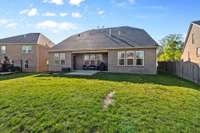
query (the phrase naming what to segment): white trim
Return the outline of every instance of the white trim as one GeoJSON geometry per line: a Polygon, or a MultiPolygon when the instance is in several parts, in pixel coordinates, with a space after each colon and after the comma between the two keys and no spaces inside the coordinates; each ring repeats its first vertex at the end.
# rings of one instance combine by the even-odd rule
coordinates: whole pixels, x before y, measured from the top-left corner
{"type": "Polygon", "coordinates": [[[144,49],[151,49],[159,47],[157,46],[153,46],[149,47],[129,47],[125,48],[127,47],[112,48],[104,48],[90,49],[64,49],[52,50],[52,49],[48,51],[51,52],[83,52],[87,51],[88,52],[90,51],[94,52],[103,51],[108,52],[110,50],[121,50],[121,51],[125,50],[129,50],[144,49]]]}
{"type": "MultiPolygon", "coordinates": [[[[139,51],[135,50],[128,50],[126,51],[118,51],[117,54],[117,66],[122,67],[144,67],[145,59],[145,51],[139,50],[141,51],[137,50],[139,51]],[[136,52],[143,52],[144,54],[144,58],[142,59],[143,61],[143,65],[136,65],[137,63],[137,57],[136,59],[132,59],[136,61],[136,62],[135,66],[134,64],[132,65],[128,65],[127,62],[127,51],[135,51],[135,55],[136,57],[136,52]],[[119,54],[118,56],[119,52],[125,52],[125,56],[124,61],[125,59],[124,64],[125,65],[120,65],[119,62],[120,59],[118,58],[119,54]]],[[[121,59],[122,59],[122,58],[121,57],[121,59]]]]}

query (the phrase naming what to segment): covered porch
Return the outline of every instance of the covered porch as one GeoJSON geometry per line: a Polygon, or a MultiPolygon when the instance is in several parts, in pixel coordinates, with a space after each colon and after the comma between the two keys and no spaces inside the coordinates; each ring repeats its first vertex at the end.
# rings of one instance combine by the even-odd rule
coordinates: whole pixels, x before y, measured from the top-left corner
{"type": "Polygon", "coordinates": [[[96,51],[92,52],[73,52],[72,55],[72,66],[73,70],[92,70],[107,71],[108,67],[108,52],[104,51],[96,51]]]}

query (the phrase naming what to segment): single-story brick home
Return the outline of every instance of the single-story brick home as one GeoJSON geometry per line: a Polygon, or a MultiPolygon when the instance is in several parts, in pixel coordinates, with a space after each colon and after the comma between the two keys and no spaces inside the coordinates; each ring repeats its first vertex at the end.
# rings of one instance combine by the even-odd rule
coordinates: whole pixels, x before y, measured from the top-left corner
{"type": "Polygon", "coordinates": [[[8,57],[11,63],[15,66],[22,68],[23,72],[41,72],[48,71],[48,51],[54,44],[52,41],[42,34],[40,33],[27,33],[29,34],[20,35],[6,38],[0,39],[0,64],[2,63],[5,57],[8,57]]]}
{"type": "Polygon", "coordinates": [[[105,70],[109,72],[129,73],[146,74],[156,74],[157,70],[156,61],[156,53],[157,43],[152,38],[145,30],[126,26],[121,27],[106,28],[90,30],[85,32],[74,35],[68,38],[62,42],[52,48],[49,52],[49,71],[60,71],[64,68],[70,68],[74,70],[89,69],[100,69],[103,65],[105,70]]]}
{"type": "Polygon", "coordinates": [[[195,21],[193,22],[192,22],[189,28],[186,39],[184,48],[183,52],[182,57],[181,57],[184,62],[188,62],[187,61],[197,64],[199,64],[200,66],[200,21],[195,21]]]}

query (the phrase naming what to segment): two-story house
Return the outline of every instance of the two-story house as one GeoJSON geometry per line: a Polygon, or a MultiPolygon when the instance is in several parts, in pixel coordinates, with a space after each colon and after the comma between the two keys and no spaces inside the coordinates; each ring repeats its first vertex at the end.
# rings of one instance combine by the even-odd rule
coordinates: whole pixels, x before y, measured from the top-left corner
{"type": "Polygon", "coordinates": [[[13,66],[17,66],[21,67],[24,72],[41,72],[48,71],[48,50],[52,47],[54,43],[49,39],[47,37],[40,33],[30,33],[28,34],[20,35],[12,37],[1,39],[0,40],[0,62],[3,62],[4,58],[7,57],[8,57],[11,63],[15,65],[13,66]]]}

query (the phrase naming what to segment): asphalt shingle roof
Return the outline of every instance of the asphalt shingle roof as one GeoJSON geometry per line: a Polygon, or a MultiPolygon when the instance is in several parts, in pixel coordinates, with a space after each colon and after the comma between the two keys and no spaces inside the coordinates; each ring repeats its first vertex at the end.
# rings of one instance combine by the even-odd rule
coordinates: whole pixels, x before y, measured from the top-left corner
{"type": "Polygon", "coordinates": [[[195,21],[192,23],[200,25],[200,21],[195,21]]]}
{"type": "Polygon", "coordinates": [[[91,30],[78,34],[72,36],[55,46],[54,46],[52,50],[75,50],[94,49],[100,49],[119,48],[139,48],[146,47],[157,46],[157,42],[153,40],[147,32],[142,29],[134,28],[126,26],[122,26],[124,27],[120,27],[108,28],[91,30]]]}
{"type": "Polygon", "coordinates": [[[26,43],[31,44],[29,43],[33,44],[37,44],[40,34],[41,33],[30,33],[28,34],[20,35],[6,38],[2,39],[0,39],[0,43],[8,43],[13,44],[20,43],[18,44],[22,43],[22,44],[26,43]]]}

